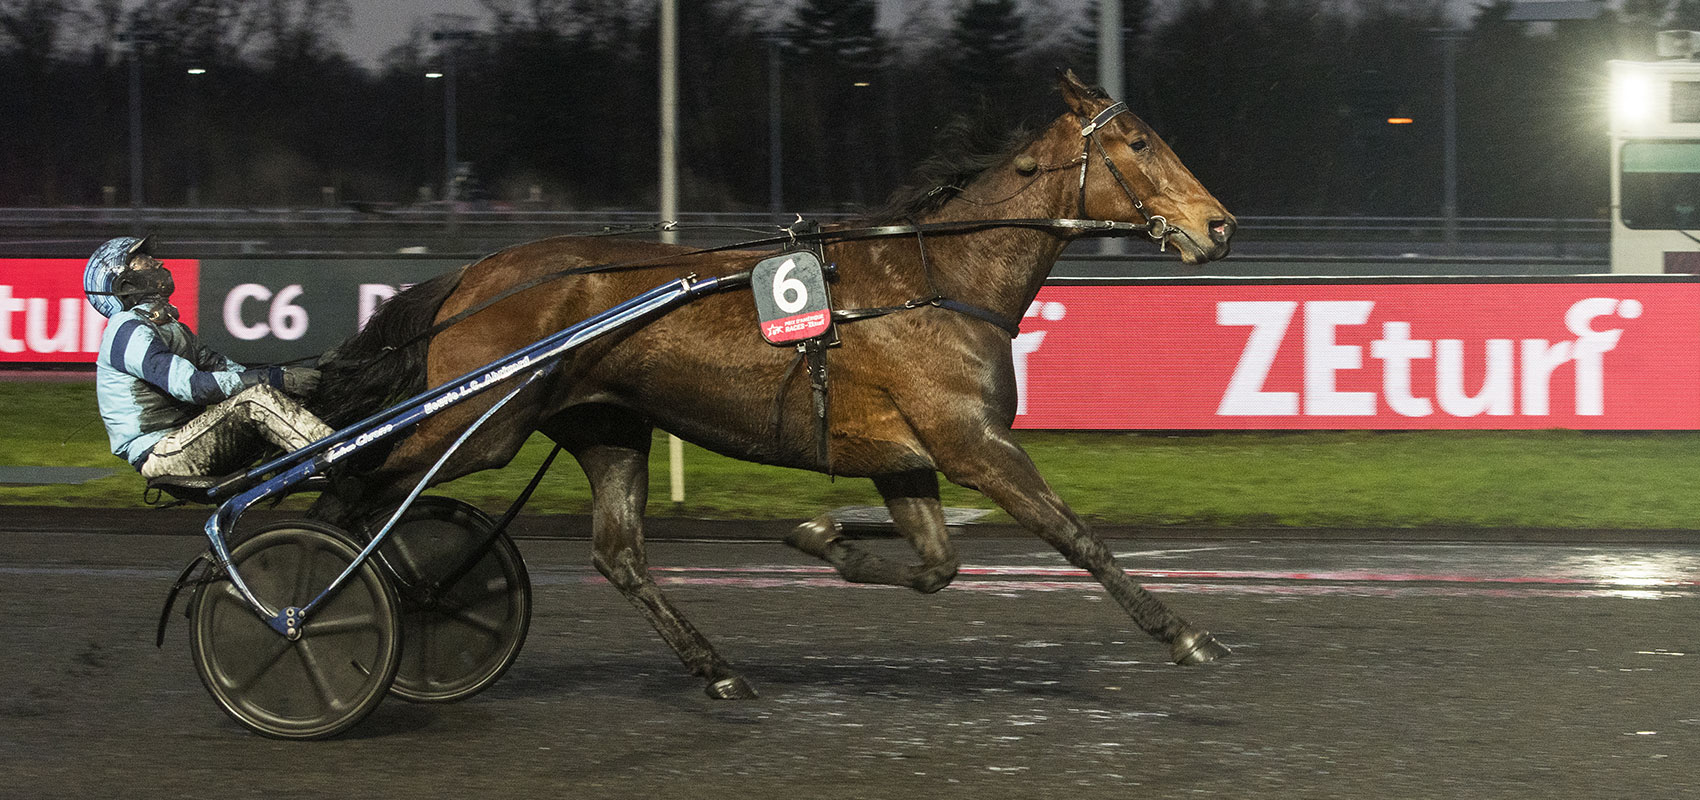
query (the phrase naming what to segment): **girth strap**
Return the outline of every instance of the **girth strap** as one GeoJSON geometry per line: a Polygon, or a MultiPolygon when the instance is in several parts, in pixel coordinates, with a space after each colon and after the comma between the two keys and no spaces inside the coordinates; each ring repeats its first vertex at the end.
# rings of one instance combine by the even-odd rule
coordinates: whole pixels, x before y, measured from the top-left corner
{"type": "Polygon", "coordinates": [[[805,366],[809,373],[815,426],[816,457],[826,474],[833,475],[829,449],[829,411],[827,355],[828,344],[820,338],[812,338],[796,345],[797,354],[781,379],[771,415],[771,423],[776,441],[783,440],[783,420],[784,402],[788,388],[799,366],[805,366]]]}

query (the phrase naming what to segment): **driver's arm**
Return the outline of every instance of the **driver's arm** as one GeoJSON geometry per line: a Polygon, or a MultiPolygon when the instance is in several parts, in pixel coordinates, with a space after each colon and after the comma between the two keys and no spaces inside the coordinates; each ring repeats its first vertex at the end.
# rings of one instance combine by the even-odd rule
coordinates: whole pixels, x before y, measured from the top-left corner
{"type": "Polygon", "coordinates": [[[142,380],[182,402],[205,406],[224,400],[251,385],[264,382],[282,389],[282,370],[278,368],[243,370],[233,362],[223,358],[223,362],[234,368],[206,370],[173,352],[156,334],[153,327],[139,320],[124,321],[113,338],[110,356],[112,366],[142,380]]]}

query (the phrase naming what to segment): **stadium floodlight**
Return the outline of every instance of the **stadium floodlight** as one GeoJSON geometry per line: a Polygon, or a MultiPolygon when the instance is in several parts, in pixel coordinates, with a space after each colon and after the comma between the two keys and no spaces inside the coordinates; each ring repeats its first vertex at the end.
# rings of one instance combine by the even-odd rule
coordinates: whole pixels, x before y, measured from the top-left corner
{"type": "Polygon", "coordinates": [[[1654,94],[1654,83],[1647,75],[1629,72],[1621,72],[1614,77],[1611,104],[1615,128],[1619,130],[1631,130],[1650,122],[1657,106],[1654,94]]]}

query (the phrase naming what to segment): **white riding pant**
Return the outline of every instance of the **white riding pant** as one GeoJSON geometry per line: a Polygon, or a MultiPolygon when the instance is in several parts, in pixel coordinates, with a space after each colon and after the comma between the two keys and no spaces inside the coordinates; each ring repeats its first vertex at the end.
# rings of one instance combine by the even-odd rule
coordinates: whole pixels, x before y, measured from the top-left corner
{"type": "Polygon", "coordinates": [[[146,479],[166,475],[191,476],[221,476],[247,465],[266,442],[290,452],[330,434],[334,431],[279,389],[258,383],[211,407],[157,443],[141,466],[141,473],[146,479]]]}

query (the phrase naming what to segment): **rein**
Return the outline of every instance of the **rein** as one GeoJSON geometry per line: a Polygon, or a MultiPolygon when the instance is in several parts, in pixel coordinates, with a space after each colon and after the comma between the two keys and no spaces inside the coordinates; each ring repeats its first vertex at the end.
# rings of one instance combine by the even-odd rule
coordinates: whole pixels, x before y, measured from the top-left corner
{"type": "MultiPolygon", "coordinates": [[[[787,229],[780,235],[630,261],[572,267],[545,274],[511,286],[492,297],[435,324],[397,345],[386,347],[384,352],[403,349],[423,339],[428,339],[503,300],[538,286],[571,276],[652,268],[677,259],[720,252],[808,242],[844,242],[905,235],[923,236],[929,233],[958,233],[1005,227],[1112,234],[1116,233],[1150,231],[1151,223],[1140,224],[1106,220],[1070,218],[1013,218],[930,223],[910,223],[849,229],[797,232],[787,229]]],[[[840,312],[851,315],[859,311],[883,313],[862,313],[852,319],[866,318],[927,305],[958,311],[991,322],[1015,336],[1015,324],[988,310],[936,295],[896,306],[840,312]]],[[[587,234],[593,236],[619,235],[657,230],[685,230],[673,222],[636,230],[587,234]]]]}
{"type": "MultiPolygon", "coordinates": [[[[637,260],[567,268],[523,281],[410,337],[405,343],[384,348],[384,353],[408,347],[423,339],[428,339],[503,300],[540,285],[575,275],[651,268],[676,259],[727,251],[810,242],[845,242],[914,234],[920,247],[923,271],[932,296],[913,299],[901,305],[832,312],[835,320],[851,322],[929,305],[961,313],[993,324],[1014,338],[1019,332],[1019,323],[992,311],[944,296],[934,288],[925,253],[924,236],[929,233],[959,233],[1006,227],[1105,234],[1143,232],[1163,248],[1174,231],[1163,216],[1150,213],[1095,135],[1115,117],[1129,110],[1125,102],[1115,102],[1082,125],[1083,148],[1078,179],[1079,216],[1075,218],[1013,218],[927,223],[909,223],[848,229],[803,231],[783,227],[779,235],[637,260]],[[1097,146],[1101,159],[1136,211],[1146,220],[1143,224],[1089,218],[1086,209],[1086,180],[1093,146],[1097,146]]],[[[585,236],[611,236],[645,232],[682,230],[676,222],[668,221],[634,230],[607,230],[585,236]]]]}

